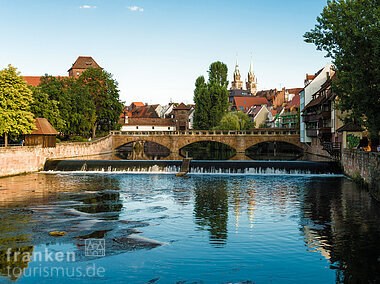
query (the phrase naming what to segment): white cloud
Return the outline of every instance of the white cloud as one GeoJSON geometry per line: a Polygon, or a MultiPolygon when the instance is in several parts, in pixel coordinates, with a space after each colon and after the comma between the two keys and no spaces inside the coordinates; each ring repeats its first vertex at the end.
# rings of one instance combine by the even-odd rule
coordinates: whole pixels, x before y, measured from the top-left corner
{"type": "Polygon", "coordinates": [[[142,12],[145,10],[143,8],[136,6],[128,6],[130,7],[126,7],[131,11],[137,11],[142,12]]]}
{"type": "Polygon", "coordinates": [[[79,7],[82,9],[95,9],[96,7],[97,6],[83,5],[79,7]]]}

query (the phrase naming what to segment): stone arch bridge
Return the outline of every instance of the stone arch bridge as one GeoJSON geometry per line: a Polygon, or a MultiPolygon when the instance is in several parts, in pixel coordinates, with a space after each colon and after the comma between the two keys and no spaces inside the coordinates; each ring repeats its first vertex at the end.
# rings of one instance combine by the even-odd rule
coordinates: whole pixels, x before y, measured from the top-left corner
{"type": "Polygon", "coordinates": [[[204,131],[198,130],[178,132],[176,131],[111,131],[113,150],[125,144],[138,141],[148,141],[157,143],[169,149],[171,153],[178,155],[181,149],[186,146],[193,143],[203,141],[211,141],[225,144],[235,149],[238,155],[239,154],[245,153],[246,149],[259,143],[277,141],[286,142],[297,146],[304,150],[305,150],[305,146],[300,141],[299,131],[292,129],[285,129],[268,128],[264,129],[255,129],[251,131],[204,131]]]}

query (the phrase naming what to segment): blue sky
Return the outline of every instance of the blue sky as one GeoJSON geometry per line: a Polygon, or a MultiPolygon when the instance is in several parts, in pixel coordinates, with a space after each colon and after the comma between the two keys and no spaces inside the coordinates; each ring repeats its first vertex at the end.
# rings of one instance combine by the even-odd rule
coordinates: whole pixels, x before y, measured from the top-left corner
{"type": "Polygon", "coordinates": [[[22,75],[67,75],[67,71],[79,55],[91,56],[118,81],[122,100],[128,103],[135,101],[166,104],[171,100],[177,102],[192,102],[195,79],[200,75],[207,75],[208,66],[213,62],[218,60],[226,63],[229,69],[229,81],[231,82],[237,52],[242,79],[246,79],[251,53],[255,73],[258,79],[258,89],[302,87],[306,73],[313,73],[324,66],[329,60],[311,44],[305,44],[302,35],[315,26],[316,20],[327,0],[160,0],[26,0],[0,0],[0,28],[1,36],[0,69],[5,68],[9,63],[18,68],[22,75]]]}

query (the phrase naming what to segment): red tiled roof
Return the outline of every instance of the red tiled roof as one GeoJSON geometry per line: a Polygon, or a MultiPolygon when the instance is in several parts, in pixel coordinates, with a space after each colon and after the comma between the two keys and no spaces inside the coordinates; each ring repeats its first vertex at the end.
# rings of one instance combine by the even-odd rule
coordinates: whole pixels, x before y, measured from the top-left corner
{"type": "Polygon", "coordinates": [[[276,115],[278,112],[278,110],[275,110],[274,109],[270,110],[270,111],[273,116],[277,116],[276,115]]]}
{"type": "MultiPolygon", "coordinates": [[[[27,85],[38,86],[40,83],[40,79],[45,76],[23,76],[24,79],[27,83],[27,85]]],[[[52,76],[58,79],[59,78],[69,78],[66,76],[52,76]]]]}
{"type": "Polygon", "coordinates": [[[173,120],[172,119],[154,118],[129,118],[127,124],[124,123],[124,125],[145,126],[175,126],[175,124],[173,120]]]}
{"type": "Polygon", "coordinates": [[[36,118],[35,123],[36,129],[32,131],[31,135],[57,135],[59,134],[49,122],[46,118],[36,118]]]}
{"type": "Polygon", "coordinates": [[[131,105],[133,104],[137,107],[145,106],[145,104],[141,102],[133,102],[131,105]]]}
{"type": "Polygon", "coordinates": [[[291,89],[286,89],[286,91],[290,94],[300,95],[298,94],[304,89],[302,88],[289,88],[291,89]]]}
{"type": "Polygon", "coordinates": [[[92,57],[81,56],[80,55],[72,66],[68,71],[69,71],[72,69],[86,69],[91,67],[94,68],[101,68],[95,61],[92,57]]]}
{"type": "Polygon", "coordinates": [[[295,95],[292,100],[286,107],[286,109],[289,109],[295,107],[299,107],[300,105],[300,95],[295,95]]]}
{"type": "Polygon", "coordinates": [[[189,107],[183,103],[181,103],[181,104],[174,108],[174,110],[189,110],[192,108],[190,107],[189,107]]]}
{"type": "Polygon", "coordinates": [[[251,106],[265,105],[269,102],[268,101],[265,97],[234,97],[236,108],[239,110],[245,110],[248,108],[253,107],[251,106]]]}

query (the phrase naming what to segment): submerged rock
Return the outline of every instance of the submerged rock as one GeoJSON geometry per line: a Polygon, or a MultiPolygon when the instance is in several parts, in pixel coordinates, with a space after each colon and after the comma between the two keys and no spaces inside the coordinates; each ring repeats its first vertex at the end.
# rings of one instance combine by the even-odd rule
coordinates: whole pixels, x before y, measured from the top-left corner
{"type": "Polygon", "coordinates": [[[113,239],[114,242],[123,249],[135,250],[136,249],[151,249],[165,244],[165,243],[151,239],[146,238],[135,234],[130,234],[132,235],[123,236],[116,238],[113,239]]]}
{"type": "Polygon", "coordinates": [[[48,234],[51,236],[62,236],[66,235],[66,232],[54,231],[53,231],[48,234]]]}
{"type": "Polygon", "coordinates": [[[150,224],[146,222],[142,221],[138,221],[124,220],[120,220],[119,222],[123,224],[127,224],[129,228],[133,228],[144,227],[150,226],[150,224]]]}

